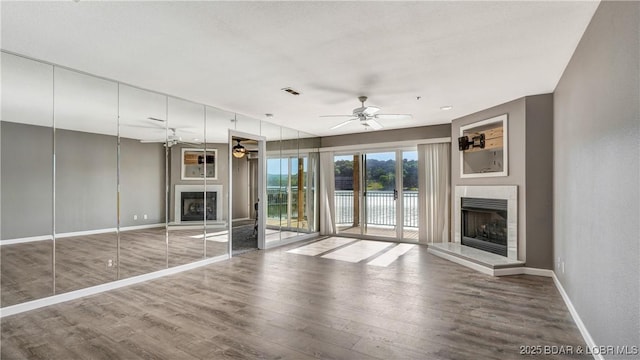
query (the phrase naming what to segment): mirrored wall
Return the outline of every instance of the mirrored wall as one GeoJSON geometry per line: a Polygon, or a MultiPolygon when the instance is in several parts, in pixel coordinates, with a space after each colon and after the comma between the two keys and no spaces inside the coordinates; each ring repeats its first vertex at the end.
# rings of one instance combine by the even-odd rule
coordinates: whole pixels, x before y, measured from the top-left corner
{"type": "Polygon", "coordinates": [[[257,239],[257,231],[252,231],[259,217],[264,215],[266,247],[282,244],[317,233],[318,138],[267,122],[159,93],[3,52],[2,57],[2,118],[0,124],[1,187],[0,212],[0,303],[4,307],[212,258],[224,259],[231,255],[231,246],[242,225],[257,239]],[[262,155],[253,141],[242,139],[248,155],[237,159],[230,155],[229,130],[255,135],[266,142],[266,151],[262,155]],[[264,176],[266,199],[260,199],[257,174],[264,176]],[[262,156],[266,161],[266,171],[259,171],[258,160],[262,156]],[[258,201],[265,201],[262,215],[255,210],[258,201]],[[239,195],[230,196],[231,180],[239,195]]]}

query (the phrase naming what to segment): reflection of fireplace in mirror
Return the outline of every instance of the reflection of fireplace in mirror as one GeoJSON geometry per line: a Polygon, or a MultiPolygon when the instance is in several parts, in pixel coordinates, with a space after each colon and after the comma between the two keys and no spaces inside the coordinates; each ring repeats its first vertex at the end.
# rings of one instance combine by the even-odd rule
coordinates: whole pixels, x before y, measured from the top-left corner
{"type": "Polygon", "coordinates": [[[507,241],[508,237],[507,226],[507,199],[495,199],[471,198],[463,197],[461,200],[462,223],[461,244],[507,257],[507,241]]]}
{"type": "Polygon", "coordinates": [[[216,208],[217,192],[213,191],[206,191],[206,211],[205,210],[204,192],[190,192],[186,191],[181,193],[181,221],[203,221],[206,212],[206,220],[216,220],[217,214],[216,208]]]}

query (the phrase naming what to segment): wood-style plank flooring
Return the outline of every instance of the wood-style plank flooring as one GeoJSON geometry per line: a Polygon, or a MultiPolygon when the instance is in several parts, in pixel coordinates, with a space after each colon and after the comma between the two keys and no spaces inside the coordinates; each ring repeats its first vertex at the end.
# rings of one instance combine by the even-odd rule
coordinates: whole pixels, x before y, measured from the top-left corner
{"type": "Polygon", "coordinates": [[[270,250],[249,252],[225,261],[171,276],[1,319],[1,359],[298,359],[319,358],[348,359],[522,359],[518,347],[525,345],[584,345],[578,330],[551,279],[525,275],[495,278],[487,276],[429,254],[424,246],[416,246],[386,267],[366,265],[370,258],[357,263],[335,260],[286,252],[305,244],[294,244],[270,250]]]}
{"type": "MultiPolygon", "coordinates": [[[[165,229],[163,227],[141,230],[120,232],[120,256],[118,264],[117,237],[116,233],[108,233],[62,238],[56,240],[55,253],[55,284],[53,262],[53,241],[42,241],[0,246],[0,302],[3,307],[56,294],[67,292],[147,273],[204,259],[205,251],[202,230],[173,229],[169,231],[168,246],[165,236],[165,229]]],[[[206,257],[213,257],[226,254],[228,246],[227,242],[206,241],[206,257]]]]}

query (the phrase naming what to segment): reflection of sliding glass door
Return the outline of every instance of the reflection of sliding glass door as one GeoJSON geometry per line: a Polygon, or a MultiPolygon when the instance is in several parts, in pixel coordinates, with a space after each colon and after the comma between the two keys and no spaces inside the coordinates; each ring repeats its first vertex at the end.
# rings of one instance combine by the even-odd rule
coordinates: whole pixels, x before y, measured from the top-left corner
{"type": "Polygon", "coordinates": [[[360,153],[334,156],[335,186],[335,220],[339,233],[347,235],[366,235],[370,237],[393,238],[417,241],[418,199],[417,151],[396,151],[360,153]]]}
{"type": "Polygon", "coordinates": [[[307,193],[306,180],[308,161],[308,157],[304,156],[299,158],[293,157],[275,158],[267,159],[267,165],[272,173],[268,178],[267,194],[268,208],[268,224],[280,226],[281,228],[293,231],[300,229],[307,230],[306,210],[305,212],[307,193]]]}

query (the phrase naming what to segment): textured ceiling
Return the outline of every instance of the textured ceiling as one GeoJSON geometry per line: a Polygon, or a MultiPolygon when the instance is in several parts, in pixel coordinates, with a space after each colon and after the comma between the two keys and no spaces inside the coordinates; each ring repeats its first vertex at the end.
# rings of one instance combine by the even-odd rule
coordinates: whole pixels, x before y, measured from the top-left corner
{"type": "MultiPolygon", "coordinates": [[[[200,2],[2,2],[2,49],[264,120],[266,112],[276,114],[269,121],[321,136],[364,131],[357,122],[335,130],[329,128],[343,120],[318,117],[325,114],[349,114],[358,104],[357,95],[369,95],[368,104],[382,108],[381,113],[413,113],[412,120],[380,120],[386,129],[446,123],[455,118],[523,96],[552,92],[599,2],[200,2]],[[282,87],[292,87],[302,93],[297,97],[281,91],[282,87]],[[448,111],[439,110],[444,105],[454,106],[448,111]]],[[[96,110],[101,105],[84,102],[96,110]]],[[[155,114],[137,114],[144,118],[155,114]]]]}

